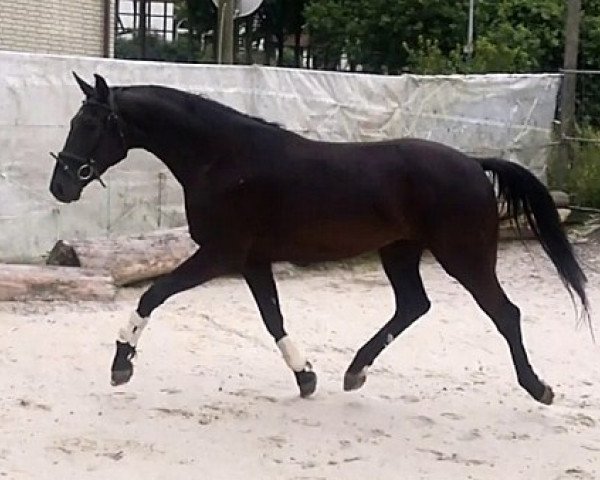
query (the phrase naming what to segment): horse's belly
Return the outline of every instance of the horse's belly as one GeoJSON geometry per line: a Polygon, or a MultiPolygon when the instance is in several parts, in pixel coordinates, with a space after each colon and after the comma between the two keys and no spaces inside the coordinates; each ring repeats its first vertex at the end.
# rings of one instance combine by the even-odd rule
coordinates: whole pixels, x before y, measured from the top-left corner
{"type": "Polygon", "coordinates": [[[299,263],[309,263],[336,260],[356,256],[366,252],[376,250],[399,239],[408,237],[408,232],[404,232],[400,229],[374,222],[357,222],[333,222],[321,223],[310,227],[293,229],[281,235],[267,236],[259,240],[253,250],[261,256],[273,261],[287,261],[299,263]]]}

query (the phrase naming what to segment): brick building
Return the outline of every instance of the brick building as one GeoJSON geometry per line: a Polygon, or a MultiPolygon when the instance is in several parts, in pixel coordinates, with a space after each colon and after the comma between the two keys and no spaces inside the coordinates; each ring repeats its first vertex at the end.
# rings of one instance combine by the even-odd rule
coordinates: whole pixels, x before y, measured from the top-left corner
{"type": "Polygon", "coordinates": [[[112,57],[114,41],[114,0],[0,0],[0,50],[7,50],[27,52],[104,57],[112,57]]]}

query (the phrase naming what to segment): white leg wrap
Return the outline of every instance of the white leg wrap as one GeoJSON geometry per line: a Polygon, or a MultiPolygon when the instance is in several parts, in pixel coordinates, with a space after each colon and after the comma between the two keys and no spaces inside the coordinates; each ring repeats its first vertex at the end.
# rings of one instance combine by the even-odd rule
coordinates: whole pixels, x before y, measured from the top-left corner
{"type": "Polygon", "coordinates": [[[134,310],[126,325],[119,330],[118,336],[118,340],[125,343],[128,343],[135,348],[143,330],[148,323],[149,317],[145,318],[140,317],[134,310]]]}
{"type": "Polygon", "coordinates": [[[306,367],[308,362],[304,356],[300,354],[300,353],[291,340],[287,335],[278,341],[277,345],[281,352],[286,363],[293,371],[298,372],[302,371],[306,367]]]}

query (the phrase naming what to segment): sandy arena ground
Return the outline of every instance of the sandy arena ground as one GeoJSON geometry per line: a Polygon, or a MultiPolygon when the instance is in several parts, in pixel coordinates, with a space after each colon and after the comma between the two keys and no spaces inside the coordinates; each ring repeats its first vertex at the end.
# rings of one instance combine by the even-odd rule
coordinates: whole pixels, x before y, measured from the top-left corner
{"type": "MultiPolygon", "coordinates": [[[[361,391],[343,393],[342,376],[355,351],[387,320],[393,309],[391,289],[377,264],[360,264],[314,269],[280,269],[278,282],[289,333],[306,352],[320,378],[317,393],[311,400],[299,399],[293,378],[264,328],[245,284],[239,279],[221,279],[174,298],[157,311],[140,342],[135,375],[130,383],[115,389],[108,384],[115,334],[135,306],[142,289],[126,289],[115,304],[0,304],[0,479],[168,479],[363,479],[600,479],[600,346],[593,344],[588,330],[577,325],[572,303],[552,267],[536,246],[502,245],[498,273],[509,295],[524,312],[523,330],[532,364],[558,395],[551,408],[536,403],[518,387],[505,343],[468,294],[430,259],[425,259],[421,272],[434,307],[380,356],[361,391]]],[[[591,305],[600,308],[599,275],[588,268],[591,305]]],[[[589,245],[578,248],[590,265],[600,265],[600,246],[589,245]]]]}

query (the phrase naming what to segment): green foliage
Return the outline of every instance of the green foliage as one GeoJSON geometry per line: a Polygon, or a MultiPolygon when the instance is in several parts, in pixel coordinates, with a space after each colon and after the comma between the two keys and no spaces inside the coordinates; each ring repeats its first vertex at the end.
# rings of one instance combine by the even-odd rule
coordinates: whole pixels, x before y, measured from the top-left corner
{"type": "MultiPolygon", "coordinates": [[[[250,16],[236,22],[237,28],[238,45],[252,45],[254,49],[260,43],[265,51],[263,56],[265,63],[270,63],[277,50],[277,62],[281,65],[297,65],[300,55],[299,50],[290,61],[290,55],[284,55],[284,43],[288,35],[300,35],[305,22],[303,14],[306,0],[264,0],[259,9],[250,16]],[[246,30],[243,34],[245,38],[241,38],[240,28],[242,24],[246,30]]],[[[195,44],[196,49],[203,43],[199,40],[204,36],[208,35],[212,37],[217,30],[218,13],[216,8],[211,0],[175,0],[177,18],[181,19],[185,18],[195,44]]],[[[203,56],[212,58],[209,51],[203,56]]],[[[250,62],[252,56],[248,55],[245,60],[250,62]]]]}
{"type": "Polygon", "coordinates": [[[416,45],[412,46],[405,42],[403,43],[403,47],[407,53],[406,63],[409,71],[421,74],[431,75],[436,74],[449,74],[457,72],[457,65],[461,63],[460,46],[449,54],[444,54],[437,40],[433,39],[429,39],[419,36],[416,45]]]}
{"type": "Polygon", "coordinates": [[[476,2],[475,27],[475,53],[469,60],[463,54],[466,37],[469,1],[465,0],[394,0],[314,0],[309,3],[304,12],[313,43],[332,56],[347,55],[353,63],[361,64],[366,71],[393,72],[411,71],[416,73],[521,72],[558,70],[562,55],[564,2],[560,0],[480,0],[476,2]]]}
{"type": "Polygon", "coordinates": [[[217,10],[211,0],[175,0],[175,10],[177,18],[184,18],[188,20],[188,27],[192,32],[193,35],[198,35],[216,29],[217,25],[217,10]]]}
{"type": "Polygon", "coordinates": [[[498,51],[489,65],[496,63],[504,69],[499,71],[520,72],[543,71],[555,71],[562,64],[563,42],[563,30],[565,10],[565,2],[557,0],[479,0],[476,13],[476,53],[479,48],[479,42],[484,41],[487,45],[488,63],[490,58],[490,47],[496,47],[498,51]],[[506,55],[515,63],[511,64],[501,58],[506,55]]]}
{"type": "Polygon", "coordinates": [[[304,10],[304,16],[308,19],[313,51],[321,60],[330,58],[339,59],[351,40],[347,37],[346,30],[346,25],[351,21],[349,11],[343,8],[342,4],[337,0],[325,0],[317,2],[311,2],[304,10]]]}
{"type": "Polygon", "coordinates": [[[364,71],[397,73],[405,69],[409,55],[415,56],[415,52],[424,45],[419,46],[418,41],[434,41],[442,53],[446,54],[462,40],[466,18],[466,11],[464,6],[469,4],[467,0],[452,1],[426,0],[413,1],[405,0],[396,0],[392,2],[385,0],[314,0],[305,7],[304,14],[313,44],[317,49],[338,57],[345,52],[351,63],[362,65],[364,71]]]}
{"type": "MultiPolygon", "coordinates": [[[[576,148],[575,156],[576,160],[569,171],[567,185],[567,189],[571,194],[575,204],[598,208],[600,208],[600,163],[598,160],[600,157],[600,147],[596,145],[586,144],[576,148]]],[[[600,135],[596,135],[599,140],[600,135]]]]}
{"type": "Polygon", "coordinates": [[[573,204],[588,207],[600,208],[600,161],[600,144],[596,143],[600,141],[600,131],[593,127],[588,126],[581,129],[576,135],[592,140],[591,142],[579,143],[570,143],[566,146],[570,149],[568,153],[573,163],[566,169],[564,183],[555,177],[559,170],[558,162],[562,160],[560,156],[563,152],[558,148],[554,148],[549,151],[548,168],[548,185],[552,188],[563,189],[569,192],[573,204]]]}
{"type": "MultiPolygon", "coordinates": [[[[173,42],[165,42],[161,37],[155,36],[146,36],[146,54],[143,59],[158,61],[179,62],[185,62],[208,61],[196,50],[191,50],[188,38],[184,36],[173,42]]],[[[139,37],[135,37],[129,40],[120,38],[115,41],[115,55],[117,58],[130,59],[142,59],[141,50],[139,37]]]]}
{"type": "MultiPolygon", "coordinates": [[[[586,0],[584,3],[585,12],[581,26],[580,46],[579,57],[579,68],[596,70],[600,70],[600,0],[586,0]]],[[[578,78],[578,93],[577,116],[580,122],[600,127],[600,75],[590,76],[580,75],[578,78]]]]}
{"type": "Polygon", "coordinates": [[[557,162],[561,161],[559,156],[561,152],[558,148],[552,150],[549,160],[548,183],[551,188],[564,189],[569,192],[573,204],[588,207],[600,208],[600,161],[600,144],[592,142],[600,141],[600,131],[590,126],[581,129],[577,135],[593,140],[591,142],[579,143],[572,143],[568,145],[572,162],[566,172],[566,182],[561,186],[553,174],[558,170],[557,162]]]}

